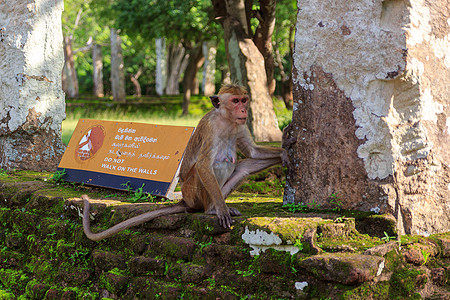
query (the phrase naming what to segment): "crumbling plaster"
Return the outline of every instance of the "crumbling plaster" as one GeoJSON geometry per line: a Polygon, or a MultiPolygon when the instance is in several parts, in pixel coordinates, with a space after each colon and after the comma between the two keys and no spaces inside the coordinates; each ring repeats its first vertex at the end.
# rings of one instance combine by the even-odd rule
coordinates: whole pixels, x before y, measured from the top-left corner
{"type": "MultiPolygon", "coordinates": [[[[295,84],[307,90],[314,90],[312,66],[319,66],[327,73],[332,74],[336,84],[352,102],[355,109],[353,114],[358,128],[355,133],[362,142],[357,151],[359,157],[363,159],[365,168],[370,179],[383,179],[394,174],[396,160],[404,161],[426,157],[433,148],[433,139],[429,137],[426,122],[437,123],[440,114],[448,110],[449,87],[432,88],[433,82],[450,77],[449,63],[450,59],[450,39],[449,30],[443,31],[448,34],[439,37],[433,33],[431,22],[432,17],[429,6],[423,1],[380,0],[376,1],[354,1],[334,2],[333,6],[326,2],[316,2],[312,5],[299,0],[298,5],[301,13],[298,14],[294,60],[299,76],[293,78],[295,84]],[[421,52],[428,54],[422,58],[421,52]],[[437,66],[434,70],[429,66],[437,66]]],[[[449,125],[447,119],[447,138],[449,125]]]]}
{"type": "Polygon", "coordinates": [[[11,168],[41,170],[50,170],[55,169],[64,150],[61,138],[61,124],[65,117],[65,107],[64,94],[62,90],[61,75],[64,59],[62,43],[61,16],[64,7],[63,0],[52,0],[14,1],[0,0],[0,131],[0,165],[4,168],[11,168]]]}

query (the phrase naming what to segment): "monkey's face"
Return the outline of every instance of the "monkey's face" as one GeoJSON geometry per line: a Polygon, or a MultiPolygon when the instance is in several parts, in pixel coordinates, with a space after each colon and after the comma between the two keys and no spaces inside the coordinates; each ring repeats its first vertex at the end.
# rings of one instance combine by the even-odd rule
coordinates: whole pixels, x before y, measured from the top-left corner
{"type": "Polygon", "coordinates": [[[231,95],[228,100],[227,103],[227,108],[229,111],[230,116],[232,121],[233,121],[239,125],[245,124],[247,119],[248,113],[248,111],[249,99],[247,95],[231,95]]]}

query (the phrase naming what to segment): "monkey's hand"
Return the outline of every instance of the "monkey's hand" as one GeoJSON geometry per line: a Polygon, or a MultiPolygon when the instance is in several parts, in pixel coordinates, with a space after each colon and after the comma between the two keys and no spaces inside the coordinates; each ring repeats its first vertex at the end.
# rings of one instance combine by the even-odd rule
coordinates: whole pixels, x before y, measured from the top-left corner
{"type": "Polygon", "coordinates": [[[210,214],[215,214],[218,218],[219,225],[225,228],[230,228],[233,222],[229,209],[225,206],[225,208],[223,209],[212,209],[205,213],[210,214]]]}
{"type": "Polygon", "coordinates": [[[228,209],[225,211],[219,210],[216,215],[217,215],[219,223],[219,225],[220,225],[225,228],[230,228],[233,222],[233,221],[229,212],[228,209]]]}

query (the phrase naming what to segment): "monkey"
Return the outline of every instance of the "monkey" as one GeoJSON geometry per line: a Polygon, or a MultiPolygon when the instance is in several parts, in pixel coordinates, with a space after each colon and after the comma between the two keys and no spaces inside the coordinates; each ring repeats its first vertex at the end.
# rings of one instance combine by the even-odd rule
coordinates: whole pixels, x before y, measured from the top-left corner
{"type": "Polygon", "coordinates": [[[190,140],[187,145],[179,172],[182,200],[175,205],[139,215],[124,221],[102,232],[94,233],[90,231],[89,208],[89,198],[85,195],[81,196],[84,202],[83,221],[83,228],[87,237],[92,240],[100,240],[113,235],[123,230],[146,222],[160,216],[178,213],[190,212],[201,212],[216,215],[218,219],[219,225],[227,229],[231,228],[233,222],[232,217],[241,215],[238,209],[226,206],[225,199],[247,176],[261,171],[267,168],[281,163],[285,156],[285,150],[281,148],[255,145],[247,125],[248,111],[250,99],[245,88],[237,84],[224,84],[216,95],[210,97],[214,108],[201,119],[190,140]],[[238,150],[246,158],[238,160],[238,150]]]}

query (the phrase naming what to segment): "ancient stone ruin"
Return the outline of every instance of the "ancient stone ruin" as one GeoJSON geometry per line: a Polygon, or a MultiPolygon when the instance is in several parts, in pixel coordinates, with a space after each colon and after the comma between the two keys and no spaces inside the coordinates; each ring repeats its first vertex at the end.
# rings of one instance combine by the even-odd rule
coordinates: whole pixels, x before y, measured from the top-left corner
{"type": "Polygon", "coordinates": [[[294,73],[295,99],[292,125],[284,132],[284,146],[290,154],[289,170],[284,202],[315,202],[325,205],[340,205],[345,208],[394,214],[400,234],[426,234],[450,231],[450,6],[448,1],[396,0],[370,2],[352,1],[298,1],[299,9],[295,42],[294,73]]]}
{"type": "Polygon", "coordinates": [[[64,149],[61,139],[61,123],[65,116],[65,105],[64,96],[61,85],[61,72],[64,60],[62,44],[61,15],[63,8],[63,1],[33,0],[35,1],[0,1],[0,150],[0,167],[9,169],[54,170],[58,164],[64,149]]]}

